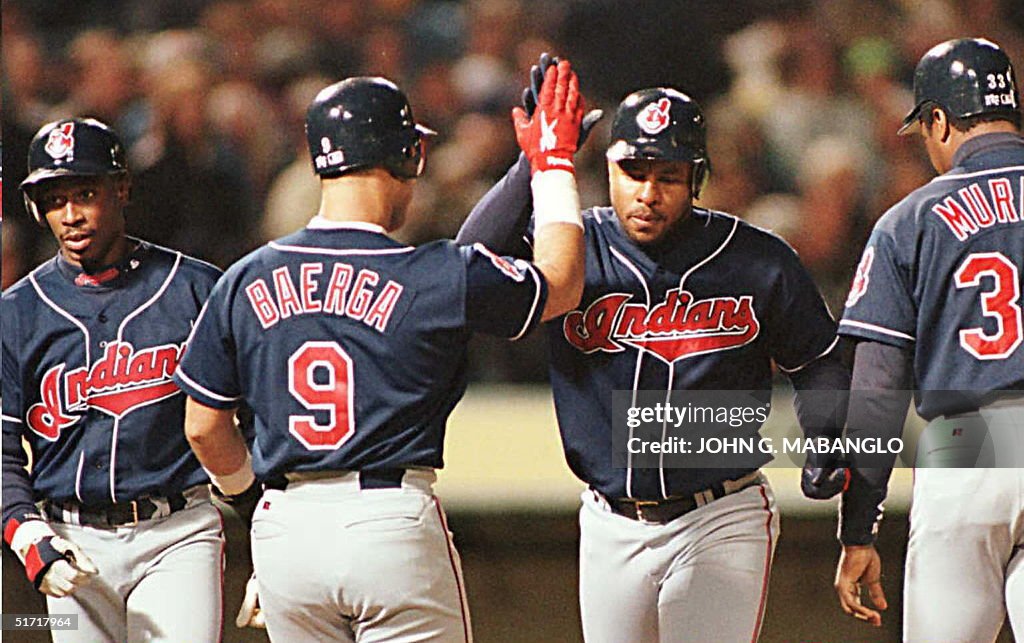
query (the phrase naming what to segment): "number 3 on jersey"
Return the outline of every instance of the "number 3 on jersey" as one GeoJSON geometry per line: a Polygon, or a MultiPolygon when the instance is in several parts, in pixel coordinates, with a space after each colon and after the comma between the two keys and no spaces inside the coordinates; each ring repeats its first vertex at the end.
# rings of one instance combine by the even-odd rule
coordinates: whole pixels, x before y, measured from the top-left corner
{"type": "Polygon", "coordinates": [[[981,293],[982,315],[996,320],[998,331],[992,335],[986,334],[983,328],[962,329],[959,334],[961,346],[979,360],[1006,359],[1019,347],[1022,341],[1022,310],[1019,301],[1021,293],[1018,269],[1006,256],[998,252],[969,254],[953,277],[957,288],[979,287],[982,277],[992,277],[993,287],[981,293]]]}
{"type": "Polygon", "coordinates": [[[352,360],[337,342],[325,341],[308,341],[292,354],[288,361],[289,392],[307,409],[313,411],[326,411],[327,422],[323,424],[317,423],[317,415],[289,414],[289,432],[309,450],[336,450],[353,435],[355,423],[353,408],[353,375],[352,360]]]}

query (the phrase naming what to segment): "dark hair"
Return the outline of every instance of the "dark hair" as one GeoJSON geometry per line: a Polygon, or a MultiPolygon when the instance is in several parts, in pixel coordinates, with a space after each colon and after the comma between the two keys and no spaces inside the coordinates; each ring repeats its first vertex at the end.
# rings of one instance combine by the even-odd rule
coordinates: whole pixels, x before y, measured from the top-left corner
{"type": "Polygon", "coordinates": [[[920,113],[920,120],[929,128],[933,122],[933,109],[939,109],[945,112],[950,125],[961,132],[966,132],[980,124],[990,122],[1010,122],[1016,129],[1021,130],[1021,112],[985,113],[968,117],[958,117],[951,114],[938,103],[931,101],[923,106],[920,113]]]}

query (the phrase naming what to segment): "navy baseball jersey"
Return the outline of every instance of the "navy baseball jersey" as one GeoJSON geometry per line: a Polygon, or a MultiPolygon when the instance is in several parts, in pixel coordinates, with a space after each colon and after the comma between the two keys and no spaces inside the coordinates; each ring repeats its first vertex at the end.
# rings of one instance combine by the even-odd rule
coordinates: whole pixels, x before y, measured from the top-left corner
{"type": "Polygon", "coordinates": [[[617,390],[750,390],[771,397],[772,362],[791,372],[829,352],[836,342],[835,322],[794,251],[780,238],[729,215],[697,208],[655,247],[641,248],[626,237],[612,208],[604,207],[584,212],[587,245],[585,289],[579,308],[547,324],[551,354],[551,377],[559,425],[569,465],[576,475],[607,497],[649,499],[692,494],[724,480],[740,477],[750,470],[706,469],[620,469],[612,466],[612,391],[617,390]]]}
{"type": "Polygon", "coordinates": [[[911,193],[879,219],[859,264],[839,330],[842,335],[885,343],[913,351],[917,411],[924,419],[978,408],[993,392],[1024,389],[1024,359],[1021,299],[1024,277],[1024,139],[1014,134],[988,134],[969,140],[956,152],[953,169],[911,193]]]}
{"type": "Polygon", "coordinates": [[[212,408],[232,408],[244,399],[251,402],[255,418],[254,469],[258,477],[269,478],[290,471],[353,470],[399,467],[441,467],[445,421],[465,390],[465,350],[472,330],[518,339],[540,320],[547,293],[544,277],[528,262],[507,260],[479,247],[460,247],[446,240],[412,248],[387,237],[381,227],[365,224],[333,224],[316,217],[306,229],[268,244],[231,267],[216,287],[190,341],[190,346],[174,378],[191,397],[212,408]]]}
{"type": "Polygon", "coordinates": [[[137,246],[121,264],[96,275],[88,275],[59,256],[43,264],[2,294],[3,432],[3,521],[36,512],[32,502],[41,498],[95,505],[170,494],[207,481],[183,434],[184,396],[171,379],[194,322],[221,272],[216,267],[160,247],[132,239],[137,246]],[[32,475],[26,475],[22,437],[28,441],[32,457],[32,475]]]}

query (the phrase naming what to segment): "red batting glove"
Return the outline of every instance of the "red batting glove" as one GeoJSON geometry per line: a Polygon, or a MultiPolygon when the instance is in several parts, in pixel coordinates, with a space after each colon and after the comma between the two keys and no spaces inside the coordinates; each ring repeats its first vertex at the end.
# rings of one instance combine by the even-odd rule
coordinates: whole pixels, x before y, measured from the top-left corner
{"type": "Polygon", "coordinates": [[[530,162],[532,173],[554,170],[562,170],[574,174],[573,156],[577,148],[580,128],[584,113],[583,98],[579,92],[578,79],[568,60],[562,60],[555,66],[549,67],[545,75],[537,107],[531,118],[521,107],[513,108],[512,113],[518,144],[530,162]]]}

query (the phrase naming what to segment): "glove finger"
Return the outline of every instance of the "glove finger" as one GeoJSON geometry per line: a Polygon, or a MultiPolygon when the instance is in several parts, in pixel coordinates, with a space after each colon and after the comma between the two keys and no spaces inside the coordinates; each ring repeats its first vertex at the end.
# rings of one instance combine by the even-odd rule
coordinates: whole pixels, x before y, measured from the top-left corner
{"type": "Polygon", "coordinates": [[[573,72],[569,79],[566,97],[566,110],[575,117],[578,117],[577,111],[582,108],[582,98],[579,92],[579,81],[577,73],[573,72]]]}
{"type": "Polygon", "coordinates": [[[523,89],[522,96],[522,105],[524,110],[528,115],[532,115],[536,107],[536,103],[531,89],[528,87],[523,89]]]}
{"type": "Polygon", "coordinates": [[[242,628],[247,626],[251,622],[256,611],[257,593],[251,592],[247,589],[241,605],[236,617],[235,622],[237,627],[242,628]]]}
{"type": "Polygon", "coordinates": [[[250,627],[261,629],[266,629],[266,619],[263,610],[259,609],[258,608],[250,621],[250,627]]]}
{"type": "Polygon", "coordinates": [[[582,119],[581,124],[579,138],[577,144],[578,149],[584,144],[594,126],[600,121],[603,116],[603,110],[596,109],[588,112],[582,119]]]}
{"type": "Polygon", "coordinates": [[[72,545],[73,549],[66,553],[72,557],[72,562],[76,569],[86,576],[91,576],[97,574],[99,570],[93,562],[81,549],[76,546],[72,545]]]}
{"type": "Polygon", "coordinates": [[[599,109],[594,109],[586,113],[581,123],[581,128],[584,128],[589,134],[589,130],[593,128],[603,117],[603,110],[599,109]]]}
{"type": "Polygon", "coordinates": [[[76,572],[69,562],[65,560],[58,560],[51,565],[40,584],[40,590],[49,595],[60,598],[71,594],[75,588],[75,584],[72,580],[76,572]]]}
{"type": "Polygon", "coordinates": [[[541,69],[538,65],[534,65],[531,67],[530,78],[530,90],[533,100],[535,106],[539,104],[541,91],[546,73],[546,69],[541,69]]]}
{"type": "Polygon", "coordinates": [[[574,74],[568,61],[561,61],[557,67],[557,77],[554,92],[554,110],[561,111],[565,110],[567,96],[570,78],[574,74]]]}
{"type": "Polygon", "coordinates": [[[512,119],[517,129],[524,129],[529,127],[530,118],[524,110],[518,106],[513,108],[511,113],[512,119]]]}
{"type": "Polygon", "coordinates": [[[811,477],[811,484],[815,486],[819,486],[828,479],[829,470],[821,468],[816,468],[812,470],[813,475],[811,477]]]}
{"type": "Polygon", "coordinates": [[[542,52],[539,57],[539,61],[538,65],[540,70],[542,74],[546,73],[546,69],[552,65],[552,56],[547,52],[542,52]]]}
{"type": "Polygon", "coordinates": [[[549,109],[554,101],[555,91],[555,87],[558,77],[556,68],[550,67],[544,76],[544,81],[541,87],[541,91],[538,97],[538,109],[549,109]]]}
{"type": "Polygon", "coordinates": [[[95,574],[82,571],[76,567],[72,566],[73,573],[69,580],[76,586],[84,586],[90,583],[95,574]]]}
{"type": "Polygon", "coordinates": [[[72,565],[83,573],[90,575],[98,573],[96,566],[78,545],[64,538],[58,536],[51,539],[51,546],[66,557],[72,565]]]}
{"type": "Polygon", "coordinates": [[[235,623],[237,628],[243,628],[249,625],[253,618],[254,614],[252,610],[243,602],[236,616],[235,623]]]}

